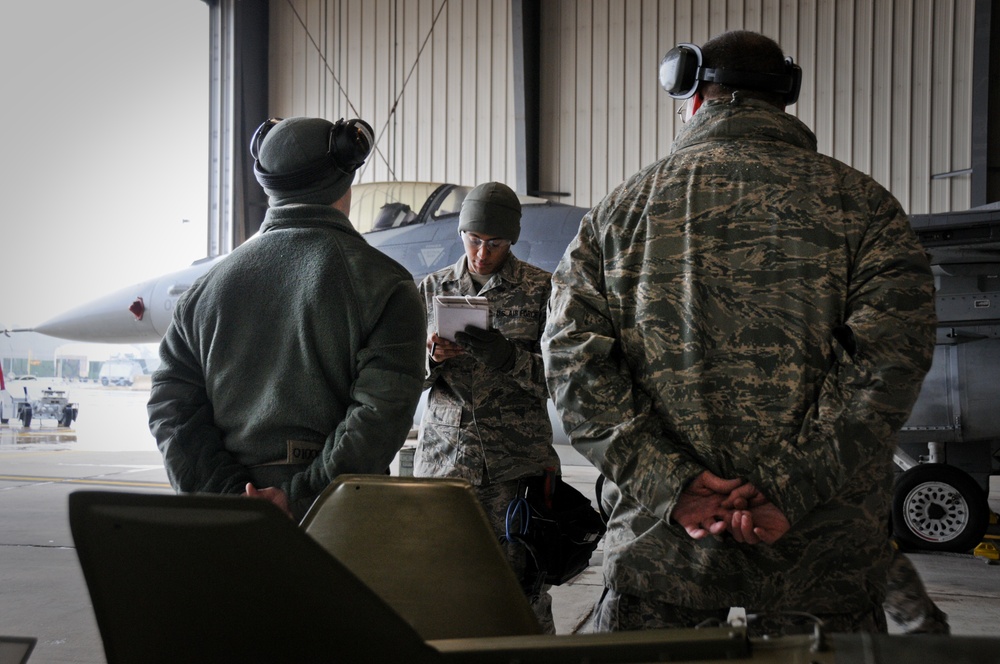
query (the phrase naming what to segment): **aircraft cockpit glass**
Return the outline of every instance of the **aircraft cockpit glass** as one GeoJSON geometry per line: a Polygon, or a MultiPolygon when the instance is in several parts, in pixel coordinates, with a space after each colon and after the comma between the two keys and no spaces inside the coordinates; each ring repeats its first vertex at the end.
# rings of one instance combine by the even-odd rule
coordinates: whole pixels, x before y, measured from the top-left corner
{"type": "MultiPolygon", "coordinates": [[[[455,186],[448,194],[433,213],[433,218],[438,218],[450,215],[456,215],[460,212],[461,206],[467,194],[471,191],[472,187],[462,186],[455,186]]],[[[531,196],[521,195],[517,195],[522,206],[537,205],[545,205],[549,203],[546,199],[531,196]]]]}
{"type": "MultiPolygon", "coordinates": [[[[472,187],[429,182],[379,182],[354,184],[352,188],[352,199],[350,219],[355,228],[361,233],[380,231],[457,216],[465,199],[472,187]]],[[[549,200],[528,196],[518,196],[522,206],[549,205],[549,200]]]]}
{"type": "Polygon", "coordinates": [[[472,188],[465,186],[455,186],[441,202],[437,209],[433,211],[433,217],[438,218],[450,215],[457,215],[460,211],[462,203],[472,188]]]}
{"type": "Polygon", "coordinates": [[[417,215],[413,211],[408,204],[397,202],[390,202],[382,206],[374,222],[373,230],[383,230],[391,228],[396,228],[414,223],[417,219],[417,215]]]}
{"type": "MultiPolygon", "coordinates": [[[[441,187],[441,183],[412,182],[390,182],[358,183],[353,185],[350,218],[353,225],[361,233],[404,225],[416,221],[426,201],[441,187]],[[405,223],[376,227],[376,222],[387,223],[379,219],[388,205],[400,205],[408,207],[415,217],[406,220],[406,215],[392,221],[400,221],[405,223]]],[[[394,210],[398,214],[400,207],[394,210]]]]}

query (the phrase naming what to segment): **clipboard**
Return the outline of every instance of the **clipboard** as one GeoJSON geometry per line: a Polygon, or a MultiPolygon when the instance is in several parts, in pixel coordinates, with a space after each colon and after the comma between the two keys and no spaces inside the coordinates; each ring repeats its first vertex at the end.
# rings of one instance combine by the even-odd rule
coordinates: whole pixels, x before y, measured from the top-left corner
{"type": "Polygon", "coordinates": [[[480,296],[461,296],[435,295],[433,301],[434,315],[437,327],[437,334],[441,337],[450,341],[454,341],[455,332],[462,331],[470,325],[484,329],[489,329],[489,307],[487,298],[480,296]]]}

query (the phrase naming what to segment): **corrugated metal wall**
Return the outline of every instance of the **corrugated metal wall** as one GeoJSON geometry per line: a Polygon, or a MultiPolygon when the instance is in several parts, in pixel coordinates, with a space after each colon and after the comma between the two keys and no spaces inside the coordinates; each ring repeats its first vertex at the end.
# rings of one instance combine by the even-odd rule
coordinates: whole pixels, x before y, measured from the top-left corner
{"type": "MultiPolygon", "coordinates": [[[[724,30],[751,29],[774,37],[803,69],[804,81],[799,103],[789,109],[816,132],[820,150],[871,174],[893,192],[911,213],[963,210],[969,207],[969,176],[933,178],[970,167],[971,81],[974,0],[544,0],[541,5],[540,189],[567,193],[560,201],[589,207],[634,171],[665,154],[680,125],[675,103],[657,85],[658,60],[678,41],[701,43],[724,30]]],[[[360,179],[436,180],[472,184],[489,179],[516,182],[510,0],[271,0],[271,104],[274,115],[321,115],[332,119],[360,115],[375,125],[380,151],[360,179]]]]}
{"type": "Polygon", "coordinates": [[[360,175],[359,181],[412,180],[471,183],[492,180],[515,182],[513,97],[510,6],[508,0],[271,0],[271,35],[270,96],[271,114],[278,116],[314,115],[329,118],[362,117],[374,125],[378,151],[360,175]]]}

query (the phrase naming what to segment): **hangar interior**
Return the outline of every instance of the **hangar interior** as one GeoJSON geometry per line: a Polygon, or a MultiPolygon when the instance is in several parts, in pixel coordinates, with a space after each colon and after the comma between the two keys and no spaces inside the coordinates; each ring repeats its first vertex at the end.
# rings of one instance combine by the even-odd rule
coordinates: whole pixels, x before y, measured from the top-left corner
{"type": "Polygon", "coordinates": [[[212,236],[208,255],[223,254],[256,230],[266,205],[253,182],[244,147],[262,118],[311,115],[329,118],[363,117],[375,127],[378,148],[357,181],[411,180],[473,184],[490,179],[508,182],[517,192],[589,208],[626,177],[667,152],[681,121],[675,112],[678,104],[658,87],[657,70],[660,59],[677,42],[699,43],[732,28],[756,30],[775,38],[804,71],[800,100],[788,110],[816,132],[820,150],[875,177],[914,215],[967,210],[999,200],[996,114],[1000,77],[988,75],[998,67],[997,12],[989,0],[955,0],[913,3],[884,0],[792,1],[764,0],[554,0],[547,2],[524,0],[210,0],[212,39],[212,236]]]}
{"type": "MultiPolygon", "coordinates": [[[[549,0],[273,0],[266,2],[210,1],[213,31],[213,135],[221,138],[213,164],[214,230],[210,254],[254,233],[267,204],[254,187],[241,146],[262,118],[272,116],[363,117],[374,126],[378,146],[357,181],[506,182],[522,194],[589,209],[631,174],[667,153],[681,125],[677,102],[660,89],[656,74],[661,57],[678,42],[701,43],[725,30],[750,29],[773,37],[804,71],[798,103],[786,109],[815,131],[820,151],[873,176],[903,204],[937,268],[940,327],[936,363],[905,433],[897,462],[907,472],[928,459],[958,466],[988,493],[990,478],[1000,474],[1000,427],[993,389],[984,384],[983,370],[1000,357],[1000,320],[991,304],[1000,300],[1000,191],[998,122],[1000,102],[1000,7],[989,0],[902,2],[887,0],[549,0]]],[[[976,511],[974,532],[953,533],[963,545],[986,532],[987,509],[976,511]]],[[[928,479],[948,484],[948,479],[934,474],[928,479]]]]}
{"type": "MultiPolygon", "coordinates": [[[[246,145],[263,118],[305,115],[366,118],[376,129],[377,149],[358,182],[425,181],[473,184],[490,179],[507,181],[517,192],[582,207],[592,206],[627,176],[666,153],[680,125],[676,103],[657,86],[656,71],[660,59],[676,42],[702,42],[725,29],[752,29],[773,36],[805,71],[802,95],[791,111],[815,131],[820,150],[870,174],[889,189],[911,214],[921,239],[940,263],[989,266],[945,269],[941,274],[958,278],[948,290],[950,325],[942,330],[940,355],[949,359],[932,394],[946,398],[941,422],[916,423],[911,437],[921,446],[920,427],[947,432],[947,442],[960,442],[977,431],[1000,430],[994,405],[995,373],[979,375],[971,403],[964,371],[977,366],[970,340],[1000,341],[1000,321],[983,302],[999,302],[1000,188],[997,172],[1000,75],[1000,7],[990,0],[203,0],[210,12],[210,58],[209,257],[226,254],[258,230],[267,202],[254,179],[246,145]]],[[[106,457],[84,450],[55,472],[34,453],[7,459],[7,483],[33,481],[37,493],[4,491],[8,515],[21,515],[7,533],[10,596],[2,630],[40,638],[34,661],[105,662],[65,524],[44,517],[38,494],[48,498],[48,513],[64,512],[66,492],[113,478],[117,489],[170,493],[157,452],[106,457]]],[[[979,559],[928,555],[919,569],[961,635],[995,635],[1000,578],[979,559]]],[[[996,435],[961,458],[986,483],[1000,468],[996,435]]],[[[563,587],[559,606],[584,607],[602,585],[598,563],[573,586],[563,587]]],[[[957,651],[915,654],[913,661],[955,661],[957,651]]],[[[574,466],[581,488],[593,487],[592,467],[574,466]]],[[[975,651],[995,654],[996,639],[982,639],[975,651]]],[[[989,344],[989,357],[1000,358],[996,344],[989,344]]],[[[563,624],[575,624],[580,616],[567,614],[563,624]]],[[[914,462],[925,450],[911,447],[914,462]]]]}

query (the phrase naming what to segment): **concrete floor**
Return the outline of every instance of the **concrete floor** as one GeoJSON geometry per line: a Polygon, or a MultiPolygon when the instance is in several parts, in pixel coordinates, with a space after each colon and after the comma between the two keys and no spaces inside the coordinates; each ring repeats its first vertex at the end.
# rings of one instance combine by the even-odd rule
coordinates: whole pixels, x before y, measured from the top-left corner
{"type": "MultiPolygon", "coordinates": [[[[66,508],[68,495],[75,490],[92,489],[170,493],[158,451],[150,449],[101,450],[83,440],[85,432],[60,430],[35,424],[30,437],[17,436],[11,426],[0,427],[0,635],[37,637],[38,641],[30,664],[104,664],[105,657],[70,533],[66,508]]],[[[997,637],[1000,624],[1000,565],[991,565],[970,555],[911,554],[931,596],[948,615],[953,635],[997,637]]],[[[553,608],[559,634],[570,633],[590,608],[602,589],[600,548],[592,561],[592,566],[572,583],[553,589],[553,608]]],[[[587,495],[592,495],[596,471],[570,448],[561,449],[565,477],[587,495]]],[[[995,487],[990,500],[994,510],[1000,510],[1000,493],[995,487]]],[[[900,629],[890,623],[890,632],[899,633],[900,629]]]]}

